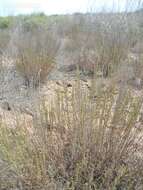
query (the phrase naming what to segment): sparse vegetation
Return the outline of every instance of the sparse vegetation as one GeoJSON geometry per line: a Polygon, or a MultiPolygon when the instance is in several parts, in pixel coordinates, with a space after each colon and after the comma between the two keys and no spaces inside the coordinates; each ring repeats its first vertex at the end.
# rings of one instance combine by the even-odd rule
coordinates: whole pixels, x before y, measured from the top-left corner
{"type": "Polygon", "coordinates": [[[0,190],[112,190],[139,190],[143,189],[143,162],[142,160],[143,140],[142,136],[143,132],[143,97],[143,73],[143,36],[142,9],[139,11],[133,12],[111,13],[91,13],[83,14],[77,13],[73,15],[60,15],[47,16],[43,13],[0,18],[0,75],[1,73],[0,88],[4,83],[4,88],[10,84],[13,80],[20,80],[12,85],[9,91],[15,98],[16,103],[21,103],[22,96],[26,105],[30,104],[30,111],[26,106],[24,110],[20,106],[15,108],[13,104],[9,104],[6,96],[7,88],[0,92],[0,190]],[[49,74],[54,75],[57,80],[50,83],[47,79],[49,74]],[[63,65],[68,67],[67,71],[62,72],[63,65]],[[138,88],[134,88],[133,81],[137,83],[138,88]],[[12,94],[17,88],[18,94],[12,94]],[[62,80],[58,80],[57,72],[62,80]],[[37,101],[31,101],[32,98],[37,101]],[[1,106],[1,100],[4,106],[1,106]]]}

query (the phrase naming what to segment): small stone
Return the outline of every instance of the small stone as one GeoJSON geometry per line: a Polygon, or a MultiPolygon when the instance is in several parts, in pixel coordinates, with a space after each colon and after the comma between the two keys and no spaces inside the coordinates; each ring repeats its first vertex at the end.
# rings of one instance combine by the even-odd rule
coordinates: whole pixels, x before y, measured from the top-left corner
{"type": "Polygon", "coordinates": [[[2,108],[3,109],[9,111],[13,110],[11,108],[11,107],[8,102],[3,102],[1,106],[2,108]]]}
{"type": "Polygon", "coordinates": [[[55,83],[60,86],[61,86],[61,83],[58,81],[55,83]]]}
{"type": "Polygon", "coordinates": [[[72,84],[68,83],[67,86],[68,87],[72,87],[72,84]]]}

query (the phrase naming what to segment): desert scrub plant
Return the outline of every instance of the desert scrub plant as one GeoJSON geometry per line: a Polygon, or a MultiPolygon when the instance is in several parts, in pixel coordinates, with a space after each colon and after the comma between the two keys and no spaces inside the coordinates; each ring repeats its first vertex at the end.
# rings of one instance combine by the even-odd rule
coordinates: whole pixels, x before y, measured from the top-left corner
{"type": "MultiPolygon", "coordinates": [[[[106,89],[100,89],[96,88],[95,80],[92,84],[92,90],[88,92],[82,85],[82,81],[77,81],[73,87],[72,90],[64,86],[62,91],[57,91],[56,101],[50,104],[52,105],[47,107],[47,103],[43,100],[36,117],[33,122],[30,132],[28,126],[18,126],[15,128],[8,128],[2,125],[0,127],[0,156],[13,170],[17,176],[18,184],[20,184],[22,189],[35,190],[42,189],[61,190],[81,190],[86,189],[90,190],[131,189],[137,189],[138,186],[143,187],[142,178],[142,160],[139,156],[143,147],[141,135],[142,131],[140,127],[136,125],[139,117],[142,103],[142,99],[138,97],[132,97],[130,90],[118,90],[112,86],[106,89]]],[[[4,182],[8,184],[9,178],[4,182]]]]}
{"type": "Polygon", "coordinates": [[[10,46],[12,47],[12,55],[15,62],[16,68],[24,78],[27,86],[37,86],[41,83],[39,82],[44,82],[45,79],[53,67],[55,63],[55,59],[57,51],[59,46],[59,42],[54,34],[54,31],[52,34],[45,26],[41,27],[37,27],[28,31],[27,30],[23,25],[18,26],[12,35],[10,46]]]}
{"type": "Polygon", "coordinates": [[[133,40],[133,28],[129,24],[129,20],[126,13],[103,13],[105,14],[99,13],[101,14],[92,14],[86,15],[74,16],[71,26],[71,29],[68,36],[70,40],[67,48],[73,59],[73,62],[77,65],[83,70],[93,73],[95,69],[97,72],[98,70],[102,72],[104,77],[110,75],[118,66],[121,63],[126,59],[129,51],[130,45],[133,40]]]}

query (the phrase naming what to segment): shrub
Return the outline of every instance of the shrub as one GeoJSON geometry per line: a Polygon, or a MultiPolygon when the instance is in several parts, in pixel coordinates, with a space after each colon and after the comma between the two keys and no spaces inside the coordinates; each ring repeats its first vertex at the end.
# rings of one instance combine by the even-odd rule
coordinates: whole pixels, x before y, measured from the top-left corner
{"type": "Polygon", "coordinates": [[[7,16],[9,17],[0,17],[0,29],[7,29],[11,27],[13,22],[13,17],[7,16]]]}
{"type": "Polygon", "coordinates": [[[5,53],[6,53],[7,48],[9,44],[10,38],[10,33],[8,29],[2,30],[1,28],[0,30],[0,53],[1,55],[5,53]]]}
{"type": "Polygon", "coordinates": [[[29,85],[35,86],[39,85],[40,82],[44,82],[45,78],[46,78],[48,73],[50,72],[53,67],[55,63],[55,59],[57,51],[59,46],[59,42],[56,38],[56,36],[45,28],[41,27],[28,31],[24,29],[23,25],[19,27],[14,31],[14,35],[12,35],[11,45],[12,47],[12,54],[15,61],[16,68],[21,74],[24,77],[26,85],[31,86],[29,85]]]}
{"type": "MultiPolygon", "coordinates": [[[[140,128],[136,126],[140,113],[142,99],[133,97],[129,90],[118,90],[113,87],[106,89],[102,89],[95,91],[94,81],[90,93],[83,90],[79,80],[73,88],[71,94],[66,88],[63,93],[57,92],[57,100],[49,107],[46,106],[46,102],[43,102],[38,113],[36,118],[34,118],[33,124],[29,132],[29,126],[18,126],[14,129],[8,128],[2,125],[0,127],[0,154],[2,159],[10,165],[17,177],[16,179],[23,190],[42,189],[60,190],[93,189],[102,190],[107,189],[135,189],[143,187],[142,178],[142,159],[139,158],[139,152],[142,148],[140,128]]],[[[5,184],[8,184],[10,178],[6,178],[5,184]]]]}
{"type": "Polygon", "coordinates": [[[44,25],[46,26],[48,23],[48,17],[45,15],[41,13],[37,14],[33,14],[21,17],[18,17],[18,22],[22,23],[23,27],[25,31],[30,31],[34,29],[36,29],[40,26],[42,27],[44,25]]]}
{"type": "Polygon", "coordinates": [[[119,14],[108,13],[104,14],[93,14],[89,15],[77,16],[73,17],[73,23],[70,30],[69,37],[70,41],[66,48],[68,48],[74,63],[82,70],[88,71],[92,73],[96,70],[97,71],[102,71],[104,77],[110,75],[118,66],[121,63],[126,59],[129,51],[130,46],[133,40],[134,32],[133,27],[129,23],[129,19],[125,13],[119,14]]]}

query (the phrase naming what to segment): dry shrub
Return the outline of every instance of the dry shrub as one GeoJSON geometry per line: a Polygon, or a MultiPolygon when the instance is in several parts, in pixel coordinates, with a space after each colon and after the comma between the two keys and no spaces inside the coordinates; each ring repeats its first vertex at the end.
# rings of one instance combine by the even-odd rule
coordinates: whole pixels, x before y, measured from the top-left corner
{"type": "Polygon", "coordinates": [[[19,25],[21,26],[17,27],[12,36],[11,43],[13,59],[15,60],[16,68],[21,74],[24,77],[26,85],[31,86],[29,85],[35,86],[39,85],[40,82],[43,82],[53,67],[55,63],[55,57],[59,46],[59,42],[54,34],[49,31],[45,26],[41,27],[42,26],[33,29],[27,30],[25,29],[23,25],[19,25]]]}
{"type": "Polygon", "coordinates": [[[74,63],[79,66],[80,69],[92,73],[96,70],[102,71],[104,77],[108,76],[115,70],[119,64],[123,62],[127,57],[131,44],[133,40],[134,32],[133,26],[129,24],[129,19],[126,13],[118,14],[109,13],[105,14],[92,14],[86,15],[74,16],[70,29],[69,35],[68,36],[70,40],[67,46],[67,50],[68,49],[74,63]]]}
{"type": "Polygon", "coordinates": [[[0,29],[0,55],[7,52],[6,51],[6,50],[10,40],[10,33],[8,29],[2,29],[4,30],[0,29]]]}
{"type": "MultiPolygon", "coordinates": [[[[136,126],[140,112],[142,101],[140,98],[132,97],[130,91],[126,90],[117,91],[114,87],[97,90],[93,81],[92,85],[92,89],[89,93],[83,89],[79,80],[70,93],[66,88],[62,93],[57,92],[57,101],[51,107],[47,107],[45,101],[41,106],[36,118],[34,118],[34,127],[31,126],[32,134],[27,131],[25,126],[18,126],[14,129],[9,129],[1,125],[0,130],[0,154],[2,159],[12,167],[17,176],[17,183],[20,184],[21,189],[36,190],[40,189],[63,190],[81,190],[86,189],[90,190],[119,189],[138,189],[143,187],[142,178],[142,159],[139,158],[143,147],[140,128],[136,126]]],[[[8,177],[5,182],[7,185],[9,181],[8,177]]]]}
{"type": "Polygon", "coordinates": [[[0,29],[0,81],[1,85],[3,84],[4,76],[5,76],[4,69],[4,65],[8,62],[7,57],[8,57],[7,52],[7,47],[9,43],[10,39],[10,34],[8,29],[0,29]]]}

